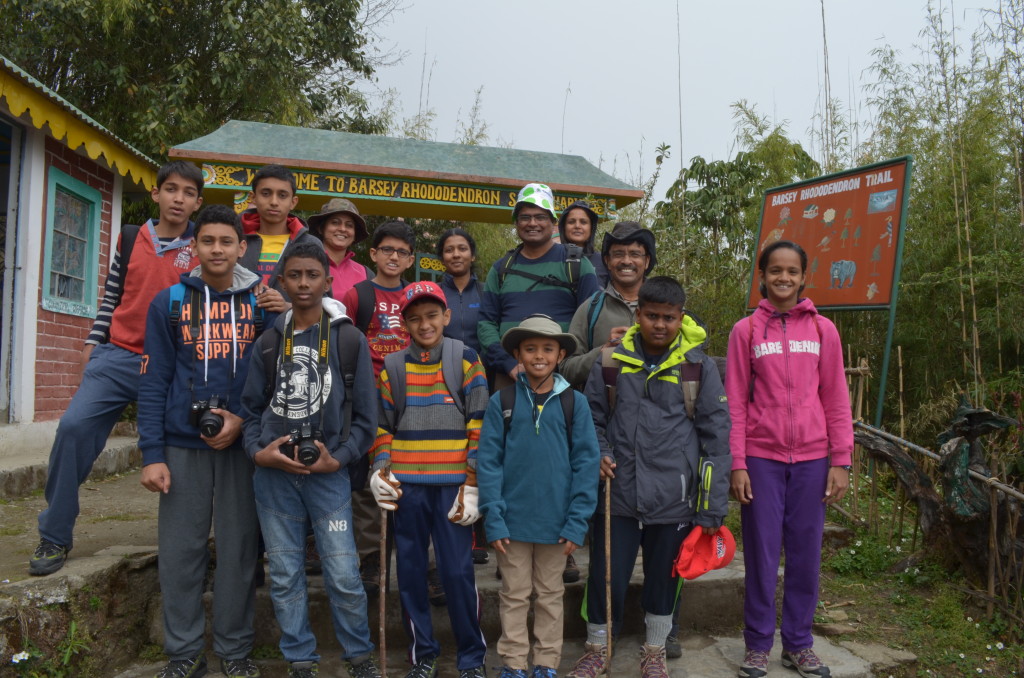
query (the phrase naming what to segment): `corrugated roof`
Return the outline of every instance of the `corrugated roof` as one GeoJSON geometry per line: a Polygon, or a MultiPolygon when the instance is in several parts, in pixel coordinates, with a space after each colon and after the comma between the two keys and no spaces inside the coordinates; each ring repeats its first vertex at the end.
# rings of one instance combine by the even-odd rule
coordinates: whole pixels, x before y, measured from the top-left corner
{"type": "Polygon", "coordinates": [[[169,153],[173,157],[261,164],[274,160],[291,167],[311,167],[378,174],[389,174],[448,180],[519,186],[528,181],[540,181],[558,189],[575,189],[638,199],[643,192],[605,173],[580,156],[369,135],[232,120],[210,134],[176,146],[169,153]]]}

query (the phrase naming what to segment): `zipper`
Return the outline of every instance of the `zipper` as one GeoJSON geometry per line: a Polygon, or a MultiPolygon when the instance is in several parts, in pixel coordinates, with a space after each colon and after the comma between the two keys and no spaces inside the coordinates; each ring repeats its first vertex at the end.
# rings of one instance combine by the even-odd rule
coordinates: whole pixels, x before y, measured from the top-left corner
{"type": "Polygon", "coordinates": [[[706,458],[701,461],[699,474],[700,476],[700,482],[698,506],[698,511],[707,511],[709,508],[709,503],[711,491],[711,483],[713,474],[714,462],[706,458]]]}
{"type": "Polygon", "coordinates": [[[793,463],[793,457],[792,453],[795,440],[795,425],[793,420],[792,387],[792,380],[790,366],[790,353],[788,345],[787,325],[785,315],[781,316],[781,324],[783,335],[783,347],[785,359],[787,402],[789,437],[787,455],[789,459],[789,463],[793,463]]]}

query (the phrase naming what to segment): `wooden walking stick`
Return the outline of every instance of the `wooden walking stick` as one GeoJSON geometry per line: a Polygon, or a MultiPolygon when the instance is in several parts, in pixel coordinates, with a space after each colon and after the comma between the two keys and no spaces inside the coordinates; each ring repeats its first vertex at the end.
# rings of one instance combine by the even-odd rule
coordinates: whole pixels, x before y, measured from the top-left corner
{"type": "Polygon", "coordinates": [[[610,523],[611,515],[611,478],[605,478],[604,503],[605,503],[604,520],[605,591],[606,599],[606,627],[607,647],[605,675],[611,677],[612,645],[612,607],[611,584],[611,527],[610,523]]]}
{"type": "Polygon", "coordinates": [[[388,518],[386,510],[380,508],[381,520],[379,549],[380,547],[379,590],[378,594],[379,600],[379,646],[380,668],[382,678],[387,678],[386,640],[386,588],[388,579],[387,575],[389,560],[387,549],[387,526],[388,518]]]}

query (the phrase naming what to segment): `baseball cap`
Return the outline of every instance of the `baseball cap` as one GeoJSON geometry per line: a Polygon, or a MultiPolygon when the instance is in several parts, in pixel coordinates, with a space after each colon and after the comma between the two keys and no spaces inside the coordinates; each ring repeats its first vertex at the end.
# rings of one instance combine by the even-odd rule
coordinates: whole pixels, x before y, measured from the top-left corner
{"type": "Polygon", "coordinates": [[[690,533],[683,542],[673,568],[673,572],[684,579],[695,579],[712,570],[724,567],[731,562],[735,554],[736,545],[734,537],[727,527],[723,526],[714,534],[706,535],[700,526],[696,526],[690,533]]]}
{"type": "Polygon", "coordinates": [[[431,298],[441,303],[443,307],[447,309],[447,301],[444,292],[437,284],[430,281],[421,281],[408,285],[403,291],[403,299],[400,306],[400,312],[404,314],[406,308],[415,302],[427,298],[431,298]]]}

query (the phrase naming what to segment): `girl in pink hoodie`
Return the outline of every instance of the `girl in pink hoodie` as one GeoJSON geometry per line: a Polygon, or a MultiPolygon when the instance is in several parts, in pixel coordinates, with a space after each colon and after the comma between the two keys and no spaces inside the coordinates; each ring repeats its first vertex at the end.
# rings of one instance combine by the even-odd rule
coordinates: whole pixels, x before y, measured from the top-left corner
{"type": "Polygon", "coordinates": [[[782,549],[786,554],[782,619],[782,665],[796,670],[802,677],[830,677],[830,671],[813,652],[811,630],[818,594],[822,536],[826,505],[839,501],[847,491],[853,443],[852,419],[840,339],[834,324],[818,314],[810,299],[800,297],[805,285],[807,255],[798,244],[780,240],[765,248],[758,260],[762,300],[753,314],[735,324],[729,338],[726,384],[732,425],[729,443],[733,457],[731,491],[741,505],[746,585],[744,606],[746,655],[738,675],[742,678],[765,677],[775,631],[777,573],[782,549]]]}

